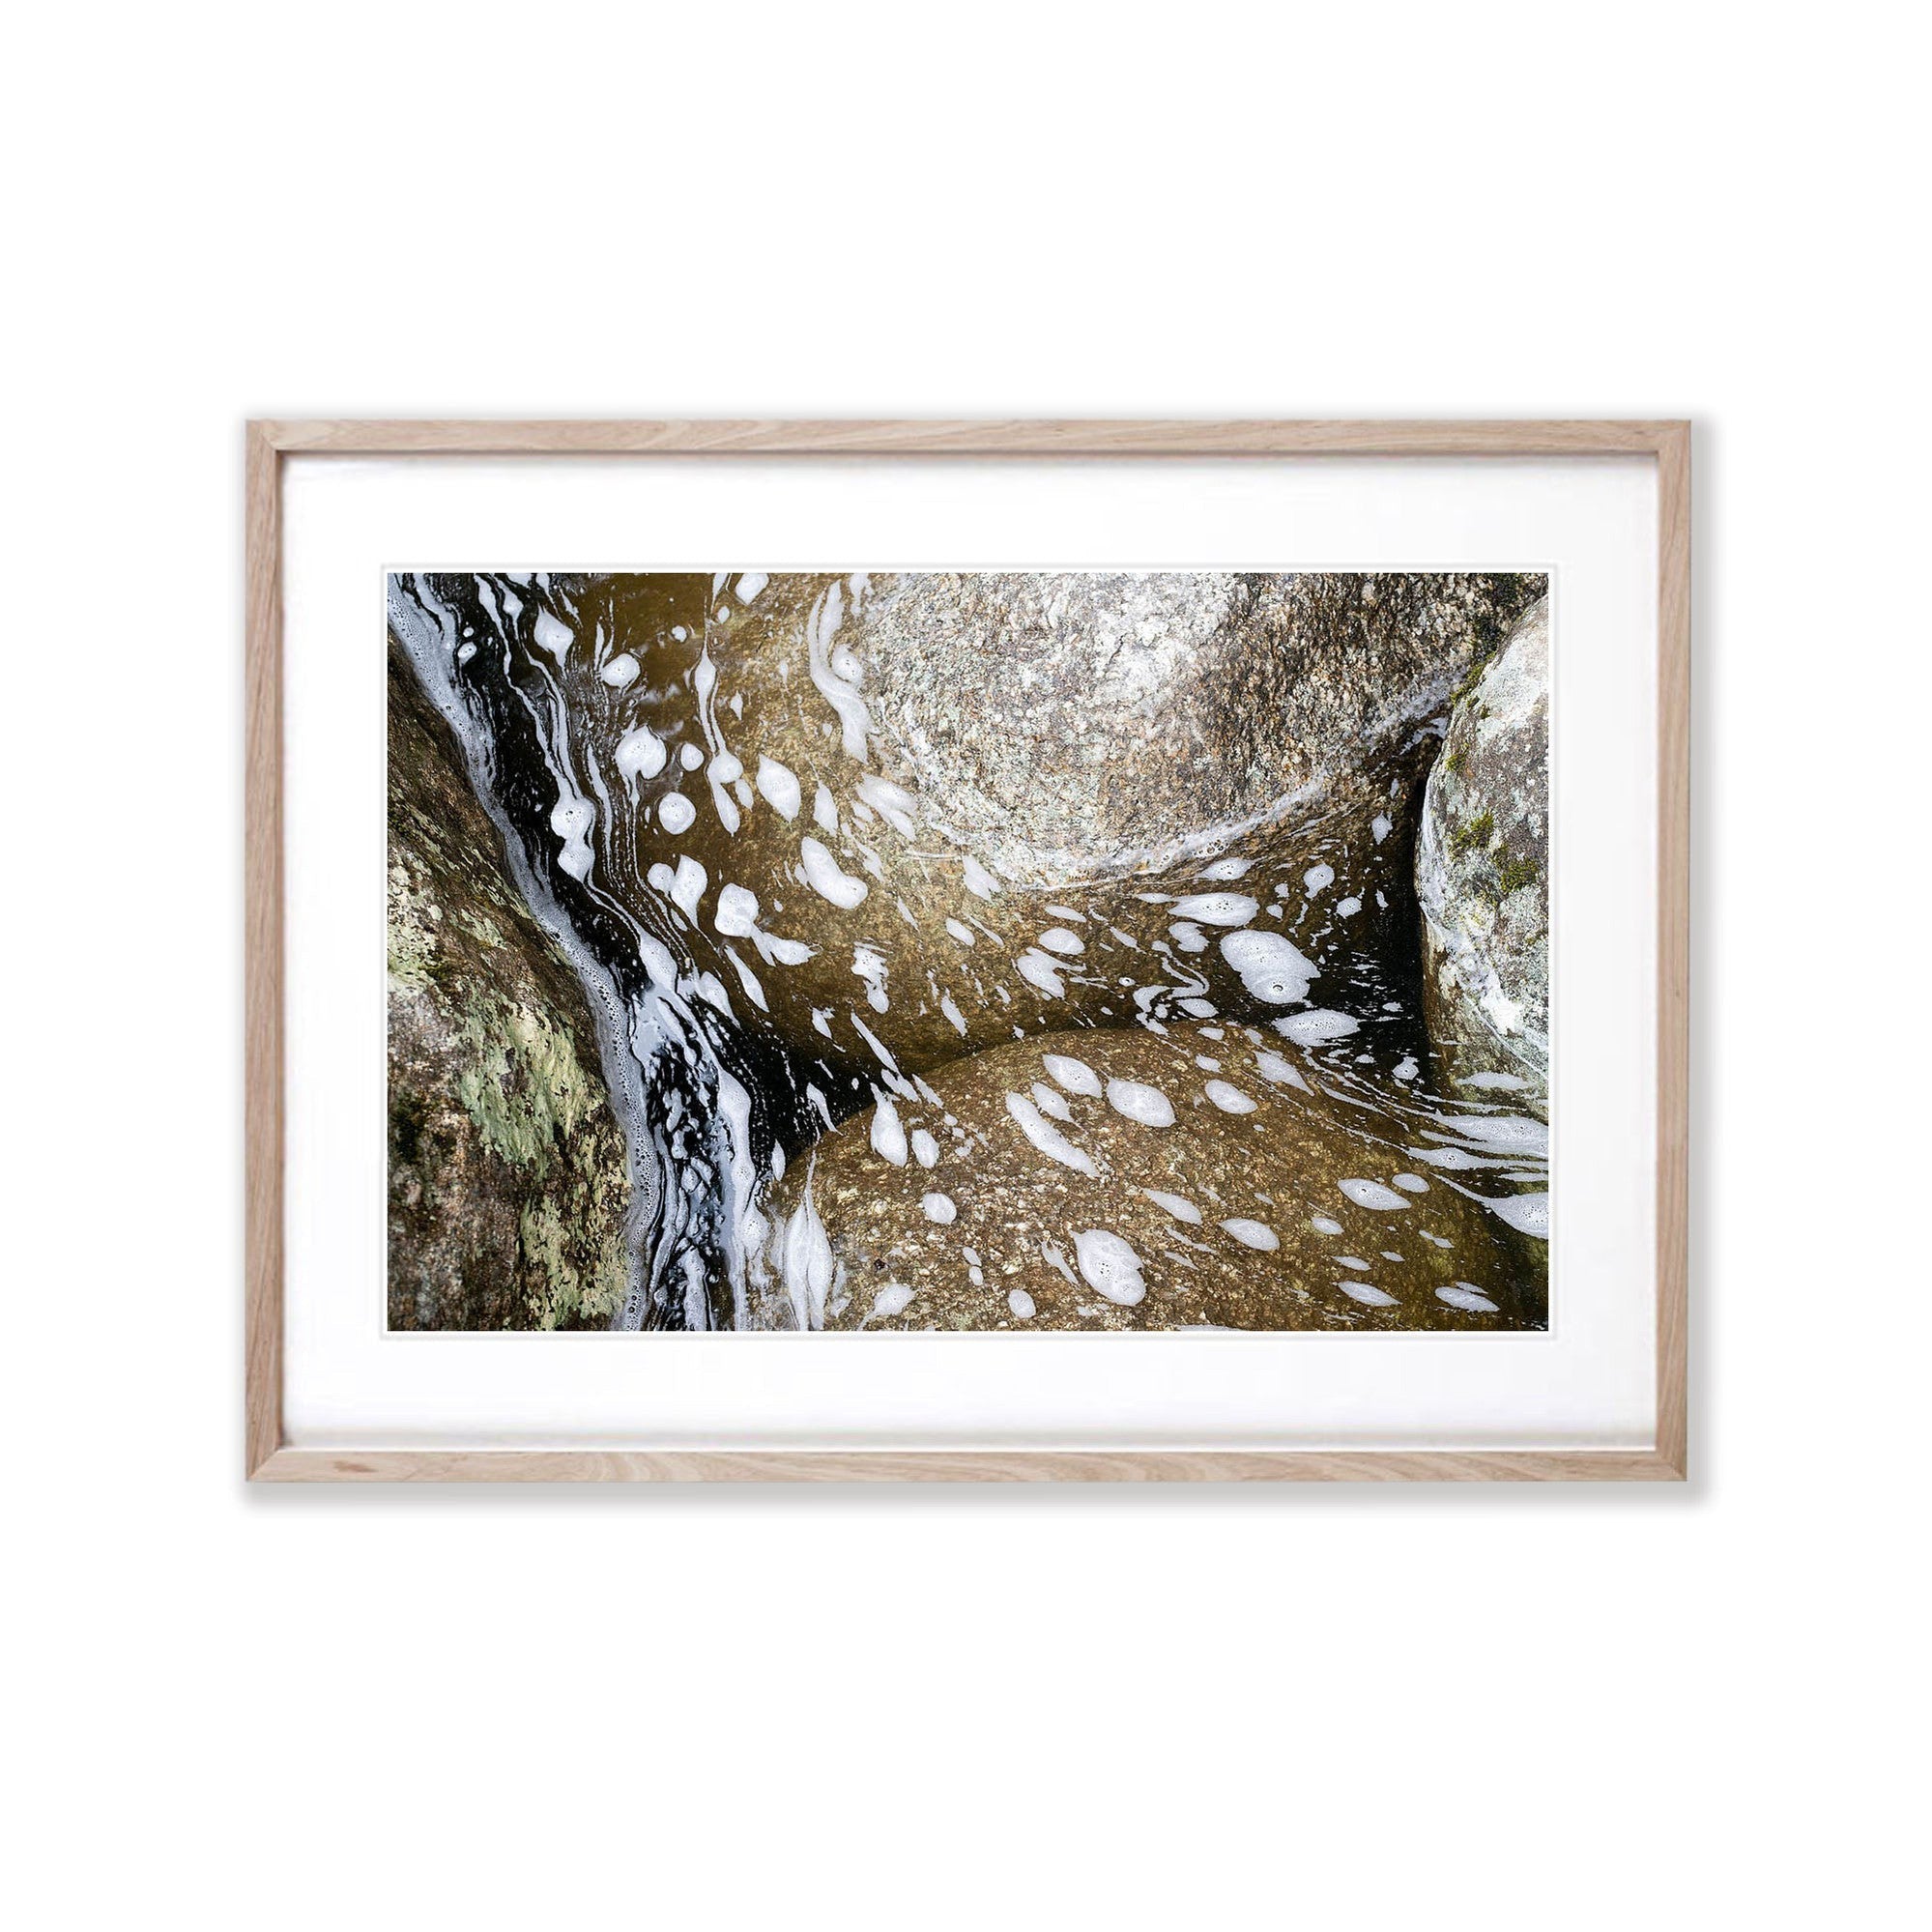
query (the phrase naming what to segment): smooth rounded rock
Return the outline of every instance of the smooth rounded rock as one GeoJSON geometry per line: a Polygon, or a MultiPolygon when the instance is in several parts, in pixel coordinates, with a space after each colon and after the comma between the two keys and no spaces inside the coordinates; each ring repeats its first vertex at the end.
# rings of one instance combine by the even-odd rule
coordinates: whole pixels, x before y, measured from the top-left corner
{"type": "Polygon", "coordinates": [[[845,1123],[789,1166],[764,1206],[775,1236],[757,1267],[774,1278],[786,1268],[786,1230],[809,1224],[823,1239],[822,1321],[825,1327],[995,1328],[1015,1325],[1013,1293],[1025,1298],[1028,1330],[1215,1325],[1249,1329],[1537,1327],[1546,1319],[1543,1253],[1517,1241],[1493,1203],[1515,1198],[1499,1162],[1475,1153],[1456,1174],[1434,1168],[1424,1193],[1396,1189],[1440,1145],[1482,1147],[1492,1110],[1422,1105],[1381,1071],[1336,1058],[1333,1047],[1293,1050],[1306,1083],[1298,1087],[1262,1076],[1257,1062],[1282,1051],[1260,1028],[1226,1030],[1218,1041],[1186,1024],[1160,1036],[1141,1029],[1091,1030],[998,1047],[930,1075],[931,1099],[895,1102],[896,1113],[934,1135],[940,1156],[930,1175],[879,1158],[865,1114],[845,1123]],[[1028,1098],[1055,1054],[1094,1072],[1102,1093],[1066,1092],[1068,1119],[1049,1122],[1028,1098]],[[1108,1099],[1127,1082],[1171,1100],[1174,1123],[1154,1131],[1108,1099]],[[1195,1059],[1206,1045],[1255,1106],[1237,1115],[1217,1105],[1195,1059]],[[937,1225],[922,1202],[941,1188],[955,1216],[937,1225]],[[1371,1295],[1342,1283],[1372,1254],[1371,1295]],[[886,1283],[911,1292],[880,1305],[886,1283]]]}
{"type": "Polygon", "coordinates": [[[1549,617],[1547,599],[1539,599],[1454,707],[1443,749],[1427,779],[1417,849],[1417,897],[1423,913],[1427,1007],[1432,1040],[1452,1079],[1491,1084],[1495,1076],[1519,1081],[1537,1110],[1545,1110],[1548,1065],[1548,742],[1549,617]]]}

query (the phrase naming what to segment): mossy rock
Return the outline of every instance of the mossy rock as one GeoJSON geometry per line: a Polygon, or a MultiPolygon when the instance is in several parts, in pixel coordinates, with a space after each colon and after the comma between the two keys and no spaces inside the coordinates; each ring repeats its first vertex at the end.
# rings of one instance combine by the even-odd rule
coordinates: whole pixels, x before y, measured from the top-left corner
{"type": "Polygon", "coordinates": [[[389,1325],[394,1329],[603,1328],[627,1291],[629,1194],[624,1139],[609,1105],[590,1015],[574,971],[530,913],[505,867],[501,839],[474,796],[455,741],[392,643],[389,654],[388,1049],[389,1081],[389,1325]]]}

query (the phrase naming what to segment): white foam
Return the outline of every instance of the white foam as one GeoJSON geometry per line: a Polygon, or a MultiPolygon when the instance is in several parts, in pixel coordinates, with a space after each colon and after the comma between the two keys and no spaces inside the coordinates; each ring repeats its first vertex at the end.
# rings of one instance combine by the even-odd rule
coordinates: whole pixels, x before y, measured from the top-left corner
{"type": "Polygon", "coordinates": [[[1370,828],[1374,842],[1378,845],[1384,841],[1392,829],[1392,822],[1387,816],[1378,814],[1371,821],[1370,828]]]}
{"type": "Polygon", "coordinates": [[[932,1134],[923,1127],[913,1131],[910,1137],[910,1147],[912,1155],[922,1169],[930,1170],[937,1165],[939,1153],[938,1145],[932,1134]]]}
{"type": "Polygon", "coordinates": [[[1168,929],[1171,937],[1183,953],[1196,954],[1206,950],[1208,942],[1199,926],[1190,921],[1179,921],[1170,925],[1168,929]]]}
{"type": "Polygon", "coordinates": [[[923,1195],[921,1204],[922,1210],[929,1221],[940,1226],[951,1225],[957,1219],[957,1208],[953,1200],[944,1194],[934,1192],[923,1195]]]}
{"type": "Polygon", "coordinates": [[[801,841],[800,852],[807,884],[821,896],[842,909],[853,909],[866,898],[869,888],[863,880],[845,874],[827,849],[818,840],[808,837],[801,841]]]}
{"type": "Polygon", "coordinates": [[[1521,1090],[1527,1087],[1528,1081],[1515,1076],[1498,1072],[1479,1072],[1458,1078],[1458,1084],[1480,1089],[1521,1090]]]}
{"type": "Polygon", "coordinates": [[[1508,1225],[1525,1234],[1547,1241],[1549,1232],[1549,1197],[1545,1192],[1487,1199],[1485,1204],[1508,1225]]]}
{"type": "Polygon", "coordinates": [[[1102,1083],[1098,1075],[1086,1064],[1073,1057],[1056,1053],[1048,1053],[1043,1056],[1045,1068],[1052,1079],[1066,1091],[1085,1097],[1098,1097],[1102,1091],[1102,1083]]]}
{"type": "Polygon", "coordinates": [[[768,577],[766,573],[760,571],[748,571],[739,576],[736,587],[736,594],[740,601],[748,606],[767,585],[768,577]]]}
{"type": "Polygon", "coordinates": [[[902,1313],[913,1299],[915,1290],[910,1286],[894,1283],[882,1287],[875,1299],[871,1312],[872,1317],[891,1317],[902,1313]]]}
{"type": "Polygon", "coordinates": [[[1056,1090],[1043,1081],[1033,1082],[1030,1089],[1031,1097],[1042,1112],[1058,1121],[1071,1123],[1073,1117],[1071,1108],[1056,1090]]]}
{"type": "Polygon", "coordinates": [[[1253,996],[1272,1004],[1287,1004],[1308,998],[1310,983],[1319,971],[1293,944],[1281,935],[1262,931],[1241,931],[1228,934],[1220,940],[1221,954],[1253,996]]]}
{"type": "Polygon", "coordinates": [[[1336,915],[1340,918],[1351,918],[1362,909],[1362,902],[1359,897],[1350,896],[1341,900],[1335,908],[1336,915]]]}
{"type": "Polygon", "coordinates": [[[667,750],[663,740],[648,728],[640,725],[619,741],[615,751],[615,762],[620,774],[629,781],[655,776],[663,767],[667,759],[667,750]]]}
{"type": "Polygon", "coordinates": [[[1225,892],[1192,895],[1181,899],[1174,904],[1171,916],[1178,919],[1197,920],[1208,925],[1226,927],[1244,926],[1255,916],[1259,908],[1257,901],[1246,895],[1225,892]]]}
{"type": "Polygon", "coordinates": [[[1238,879],[1251,870],[1254,863],[1252,859],[1228,856],[1206,867],[1200,876],[1204,880],[1216,882],[1226,882],[1238,879]]]}
{"type": "Polygon", "coordinates": [[[1333,868],[1324,863],[1319,863],[1305,871],[1303,880],[1306,896],[1312,897],[1332,884],[1336,876],[1333,868]]]}
{"type": "Polygon", "coordinates": [[[903,1168],[908,1160],[908,1141],[905,1128],[890,1095],[881,1095],[877,1099],[869,1133],[870,1143],[875,1153],[893,1166],[903,1168]]]}
{"type": "Polygon", "coordinates": [[[659,800],[656,808],[658,822],[665,830],[675,837],[690,829],[696,819],[696,809],[688,798],[678,792],[672,792],[659,800]]]}
{"type": "Polygon", "coordinates": [[[1021,976],[1042,993],[1053,998],[1064,997],[1065,988],[1064,981],[1054,960],[1051,956],[1036,949],[1028,949],[1016,960],[1015,966],[1021,976]]]}
{"type": "Polygon", "coordinates": [[[1073,1170],[1097,1178],[1100,1170],[1091,1156],[1068,1140],[1045,1119],[1029,1098],[1010,1092],[1005,1096],[1008,1112],[1035,1149],[1073,1170]]]}
{"type": "Polygon", "coordinates": [[[1036,1310],[1033,1298],[1024,1290],[1017,1287],[1009,1290],[1007,1298],[1009,1309],[1017,1319],[1029,1320],[1034,1316],[1036,1310]]]}
{"type": "Polygon", "coordinates": [[[960,1008],[949,993],[942,995],[939,1002],[940,1012],[963,1037],[967,1033],[967,1024],[960,1008]]]}
{"type": "Polygon", "coordinates": [[[1472,1284],[1459,1282],[1450,1285],[1438,1286],[1435,1291],[1436,1298],[1448,1305],[1471,1312],[1498,1312],[1498,1305],[1472,1284]]]}
{"type": "Polygon", "coordinates": [[[1274,1083],[1289,1085],[1305,1092],[1311,1091],[1306,1081],[1296,1069],[1280,1055],[1270,1051],[1262,1051],[1255,1055],[1255,1070],[1266,1080],[1274,1083]]]}
{"type": "Polygon", "coordinates": [[[1311,1218],[1311,1226],[1318,1232],[1328,1235],[1341,1235],[1343,1231],[1342,1225],[1329,1217],[1317,1215],[1311,1218]]]}
{"type": "Polygon", "coordinates": [[[704,762],[704,753],[694,744],[686,743],[679,747],[679,762],[683,769],[688,772],[697,770],[704,762]]]}
{"type": "Polygon", "coordinates": [[[1392,1177],[1395,1186],[1406,1192],[1417,1194],[1429,1192],[1429,1183],[1421,1176],[1411,1173],[1398,1173],[1392,1177]]]}
{"type": "Polygon", "coordinates": [[[1074,1234],[1077,1263],[1081,1276],[1093,1289],[1108,1300],[1121,1306],[1136,1306],[1143,1299],[1146,1290],[1139,1257],[1131,1246],[1117,1234],[1106,1229],[1085,1229],[1074,1234]]]}
{"type": "Polygon", "coordinates": [[[1200,1210],[1185,1197],[1175,1194],[1153,1190],[1143,1190],[1146,1196],[1172,1217],[1188,1225],[1199,1226],[1203,1218],[1200,1210]]]}
{"type": "Polygon", "coordinates": [[[756,791],[789,822],[795,820],[802,806],[802,792],[799,780],[789,766],[761,754],[756,780],[756,791]]]}
{"type": "Polygon", "coordinates": [[[563,662],[574,640],[571,630],[548,612],[539,611],[533,624],[533,639],[538,647],[556,657],[560,664],[563,662]]]}
{"type": "Polygon", "coordinates": [[[1280,1248],[1280,1239],[1273,1228],[1255,1220],[1236,1217],[1219,1223],[1222,1229],[1243,1246],[1260,1252],[1274,1252],[1280,1248]]]}
{"type": "Polygon", "coordinates": [[[1066,956],[1078,955],[1084,952],[1084,942],[1076,935],[1064,928],[1054,927],[1039,935],[1039,944],[1053,952],[1066,956]]]}
{"type": "Polygon", "coordinates": [[[1410,1203],[1399,1194],[1378,1182],[1360,1178],[1343,1178],[1338,1184],[1344,1196],[1359,1206],[1379,1211],[1405,1209],[1410,1203]]]}
{"type": "Polygon", "coordinates": [[[1380,1288],[1369,1283],[1342,1280],[1335,1284],[1340,1290],[1360,1304],[1374,1307],[1394,1306],[1397,1298],[1380,1288]]]}
{"type": "Polygon", "coordinates": [[[1548,1130],[1545,1124],[1529,1116],[1436,1115],[1440,1124],[1484,1147],[1517,1154],[1546,1156],[1548,1149],[1548,1130]]]}
{"type": "Polygon", "coordinates": [[[949,917],[944,922],[947,933],[962,944],[970,946],[975,943],[974,934],[970,928],[957,918],[949,917]]]}
{"type": "Polygon", "coordinates": [[[904,837],[910,839],[915,835],[916,825],[913,816],[916,800],[913,794],[877,774],[868,774],[857,786],[857,796],[882,817],[904,837]]]}
{"type": "Polygon", "coordinates": [[[1212,1104],[1222,1111],[1235,1116],[1256,1111],[1258,1103],[1229,1082],[1220,1080],[1210,1080],[1205,1086],[1205,1093],[1212,1104]]]}
{"type": "Polygon", "coordinates": [[[752,933],[756,925],[760,903],[750,890],[735,883],[728,883],[720,889],[714,922],[717,933],[725,937],[746,937],[752,933]]]}
{"type": "Polygon", "coordinates": [[[1359,1030],[1359,1023],[1347,1015],[1325,1009],[1312,1010],[1284,1017],[1272,1023],[1277,1030],[1294,1043],[1305,1046],[1350,1035],[1359,1030]]]}
{"type": "Polygon", "coordinates": [[[964,860],[964,879],[968,890],[983,899],[990,900],[999,891],[998,883],[992,874],[968,853],[964,860]]]}
{"type": "Polygon", "coordinates": [[[1161,1089],[1147,1083],[1120,1079],[1108,1081],[1106,1091],[1107,1099],[1117,1112],[1149,1128],[1164,1128],[1173,1124],[1175,1114],[1171,1102],[1161,1089]]]}
{"type": "Polygon", "coordinates": [[[641,667],[636,657],[627,652],[620,652],[609,659],[599,672],[600,679],[613,689],[623,689],[636,680],[640,673],[641,667]]]}

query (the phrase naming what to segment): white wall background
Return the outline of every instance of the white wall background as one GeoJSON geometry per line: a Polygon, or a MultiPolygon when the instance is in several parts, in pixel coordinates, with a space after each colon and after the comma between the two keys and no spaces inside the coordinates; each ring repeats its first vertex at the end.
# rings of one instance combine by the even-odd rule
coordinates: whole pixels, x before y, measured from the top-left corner
{"type": "Polygon", "coordinates": [[[1908,1917],[1925,1710],[1920,1592],[1926,1328],[1922,781],[1927,684],[1922,47],[1905,10],[1852,1],[1814,17],[1701,5],[1065,8],[439,8],[35,9],[10,32],[6,732],[11,859],[5,1384],[13,1891],[23,1926],[1892,1926],[1908,1917]],[[247,1494],[239,1483],[240,419],[247,414],[1691,414],[1699,421],[1696,1483],[1678,1492],[247,1494]]]}

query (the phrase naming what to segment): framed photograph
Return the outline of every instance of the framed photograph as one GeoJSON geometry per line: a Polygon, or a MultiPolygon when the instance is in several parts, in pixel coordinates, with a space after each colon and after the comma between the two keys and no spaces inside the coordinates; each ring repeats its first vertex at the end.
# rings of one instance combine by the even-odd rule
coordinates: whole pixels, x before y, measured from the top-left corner
{"type": "Polygon", "coordinates": [[[246,1473],[264,1481],[901,1480],[1681,1480],[1686,1465],[1689,432],[1685,422],[260,422],[247,427],[248,1092],[246,1473]]]}

